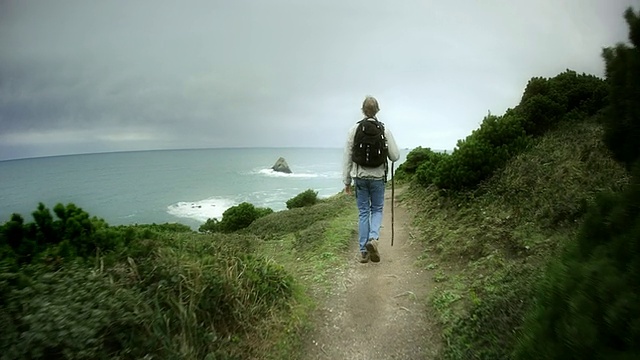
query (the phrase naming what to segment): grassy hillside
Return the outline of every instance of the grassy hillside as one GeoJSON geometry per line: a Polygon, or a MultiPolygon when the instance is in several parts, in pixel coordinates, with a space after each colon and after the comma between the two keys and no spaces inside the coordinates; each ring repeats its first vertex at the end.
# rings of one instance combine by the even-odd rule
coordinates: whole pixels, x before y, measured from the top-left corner
{"type": "Polygon", "coordinates": [[[508,359],[515,345],[527,311],[533,303],[535,284],[541,279],[545,265],[563,245],[574,238],[588,203],[592,202],[596,194],[608,190],[619,191],[628,181],[626,172],[612,157],[602,142],[603,129],[595,116],[585,121],[564,123],[556,129],[537,139],[533,145],[510,161],[477,189],[452,195],[445,195],[435,187],[413,186],[405,196],[412,204],[426,249],[421,261],[423,266],[434,271],[434,280],[438,282],[437,290],[431,295],[430,302],[442,325],[446,347],[442,356],[446,359],[508,359]]]}
{"type": "Polygon", "coordinates": [[[0,309],[2,359],[137,359],[144,358],[175,359],[236,359],[259,358],[280,359],[295,356],[314,304],[314,297],[322,295],[332,277],[345,263],[343,250],[354,236],[355,204],[347,195],[337,195],[311,206],[273,213],[256,220],[249,227],[231,233],[201,234],[179,225],[110,226],[73,205],[55,207],[56,220],[43,204],[34,213],[34,222],[29,222],[19,215],[0,227],[0,309]]]}
{"type": "Polygon", "coordinates": [[[566,71],[551,79],[535,78],[530,80],[518,105],[501,116],[486,116],[479,128],[460,141],[451,156],[420,148],[408,155],[403,176],[415,185],[411,199],[420,198],[414,204],[428,249],[424,256],[425,267],[436,270],[435,280],[441,284],[430,300],[443,325],[446,347],[442,357],[449,359],[628,359],[640,356],[640,245],[640,144],[637,140],[640,129],[639,83],[640,47],[640,14],[630,8],[623,14],[629,26],[629,41],[603,50],[607,79],[566,71]]]}

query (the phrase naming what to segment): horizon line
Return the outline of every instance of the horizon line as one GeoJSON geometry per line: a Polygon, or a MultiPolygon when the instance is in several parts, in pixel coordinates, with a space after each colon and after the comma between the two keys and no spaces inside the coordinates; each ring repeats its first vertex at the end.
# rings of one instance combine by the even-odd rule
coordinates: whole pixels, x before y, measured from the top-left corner
{"type": "Polygon", "coordinates": [[[0,159],[0,162],[35,159],[60,157],[90,155],[124,153],[146,152],[163,151],[183,151],[206,150],[223,150],[246,149],[322,149],[326,150],[331,149],[341,149],[341,147],[331,147],[309,146],[256,146],[252,147],[248,146],[227,146],[225,147],[207,147],[185,148],[171,148],[128,150],[99,151],[95,152],[85,152],[61,154],[28,156],[26,157],[0,159]]]}
{"type": "MultiPolygon", "coordinates": [[[[229,146],[224,147],[206,147],[184,148],[171,148],[128,150],[121,150],[105,151],[89,152],[69,153],[63,154],[41,155],[12,158],[0,159],[0,162],[6,162],[13,161],[37,159],[61,157],[90,155],[109,154],[125,153],[171,151],[189,151],[212,150],[227,150],[250,149],[306,149],[335,150],[344,148],[342,147],[332,147],[310,146],[229,146]]],[[[412,150],[413,148],[406,147],[399,150],[403,151],[412,150]]],[[[436,151],[445,152],[450,152],[450,150],[433,150],[436,151]]]]}

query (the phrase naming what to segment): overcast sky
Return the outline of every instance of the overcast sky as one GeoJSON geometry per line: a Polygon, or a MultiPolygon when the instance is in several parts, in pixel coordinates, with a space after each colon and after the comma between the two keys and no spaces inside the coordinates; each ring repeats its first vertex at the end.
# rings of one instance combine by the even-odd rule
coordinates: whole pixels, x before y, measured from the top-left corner
{"type": "Polygon", "coordinates": [[[361,102],[368,93],[379,99],[381,110],[378,118],[388,125],[401,148],[426,147],[448,150],[478,127],[487,112],[499,115],[518,104],[527,81],[534,76],[552,77],[567,69],[603,76],[602,48],[627,40],[627,27],[622,14],[629,5],[638,9],[639,0],[292,0],[179,1],[135,0],[126,1],[0,0],[0,160],[28,157],[93,152],[156,149],[234,147],[343,147],[349,127],[360,118],[361,102]]]}

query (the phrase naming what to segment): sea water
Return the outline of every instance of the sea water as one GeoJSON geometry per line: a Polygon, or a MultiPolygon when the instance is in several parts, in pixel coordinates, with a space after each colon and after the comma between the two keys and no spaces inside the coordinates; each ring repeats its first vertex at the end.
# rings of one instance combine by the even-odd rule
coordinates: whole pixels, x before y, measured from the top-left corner
{"type": "MultiPolygon", "coordinates": [[[[88,154],[0,161],[0,224],[6,222],[13,213],[19,213],[28,221],[32,221],[31,214],[41,202],[50,209],[59,203],[72,203],[112,225],[164,223],[182,223],[195,229],[209,218],[221,218],[224,210],[246,201],[260,207],[268,207],[276,211],[286,209],[286,201],[309,188],[316,191],[319,197],[327,197],[342,191],[342,149],[276,148],[230,148],[225,149],[167,150],[88,154]],[[289,174],[275,172],[271,168],[280,157],[284,157],[293,173],[289,174]]],[[[403,151],[401,159],[396,165],[402,162],[408,151],[403,151]]]]}

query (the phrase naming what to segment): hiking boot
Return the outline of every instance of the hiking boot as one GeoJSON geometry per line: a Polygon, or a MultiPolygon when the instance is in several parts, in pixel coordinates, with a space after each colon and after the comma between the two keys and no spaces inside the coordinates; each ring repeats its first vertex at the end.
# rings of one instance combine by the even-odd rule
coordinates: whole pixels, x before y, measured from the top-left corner
{"type": "Polygon", "coordinates": [[[366,244],[365,246],[369,254],[370,259],[372,262],[376,262],[376,263],[380,261],[380,256],[378,250],[378,241],[373,239],[370,239],[366,244]]]}
{"type": "Polygon", "coordinates": [[[369,253],[365,251],[366,252],[361,252],[360,263],[365,263],[369,262],[370,258],[369,253]]]}

